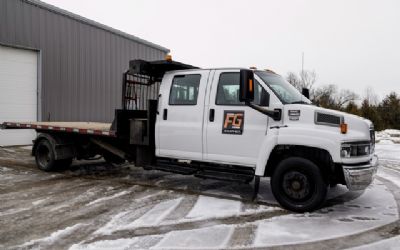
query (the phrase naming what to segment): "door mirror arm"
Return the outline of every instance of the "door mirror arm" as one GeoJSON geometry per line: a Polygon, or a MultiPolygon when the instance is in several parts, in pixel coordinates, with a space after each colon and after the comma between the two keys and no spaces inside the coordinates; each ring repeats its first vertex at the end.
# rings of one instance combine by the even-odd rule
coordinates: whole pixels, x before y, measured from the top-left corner
{"type": "Polygon", "coordinates": [[[256,105],[250,102],[245,102],[246,105],[270,117],[276,121],[280,121],[281,119],[281,109],[277,109],[271,110],[264,108],[258,105],[256,105]]]}

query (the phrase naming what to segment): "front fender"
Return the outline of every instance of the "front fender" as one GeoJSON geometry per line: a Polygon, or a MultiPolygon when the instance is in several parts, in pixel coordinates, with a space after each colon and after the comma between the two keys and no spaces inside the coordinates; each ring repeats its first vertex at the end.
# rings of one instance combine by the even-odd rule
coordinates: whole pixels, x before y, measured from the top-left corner
{"type": "Polygon", "coordinates": [[[296,127],[282,127],[278,129],[273,129],[269,130],[269,136],[266,137],[260,149],[256,167],[256,175],[260,176],[264,175],[268,160],[273,149],[278,145],[290,145],[303,146],[317,148],[325,150],[330,154],[334,162],[341,162],[340,153],[340,141],[338,141],[338,136],[336,133],[328,131],[320,131],[313,129],[305,127],[300,128],[296,127]]]}

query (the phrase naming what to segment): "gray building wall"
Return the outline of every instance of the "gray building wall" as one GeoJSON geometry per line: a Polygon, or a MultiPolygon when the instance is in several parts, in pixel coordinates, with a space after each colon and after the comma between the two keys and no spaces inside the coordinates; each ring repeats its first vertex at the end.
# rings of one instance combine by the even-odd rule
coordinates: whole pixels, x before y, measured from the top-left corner
{"type": "Polygon", "coordinates": [[[94,121],[111,122],[114,116],[114,109],[121,108],[122,75],[128,68],[129,60],[134,59],[156,60],[163,59],[169,51],[162,47],[65,11],[39,1],[31,0],[0,0],[0,44],[14,46],[19,46],[38,50],[40,54],[39,70],[41,75],[39,81],[41,89],[39,104],[41,116],[39,119],[54,121],[94,121]]]}

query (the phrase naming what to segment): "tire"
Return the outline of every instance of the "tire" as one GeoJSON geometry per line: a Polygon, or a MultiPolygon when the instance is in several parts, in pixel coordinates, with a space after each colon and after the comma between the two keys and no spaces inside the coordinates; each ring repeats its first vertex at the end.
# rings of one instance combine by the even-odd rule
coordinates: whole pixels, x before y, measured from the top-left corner
{"type": "Polygon", "coordinates": [[[48,140],[44,139],[41,139],[36,146],[35,154],[35,158],[38,169],[48,172],[64,170],[68,169],[69,167],[72,163],[73,159],[71,158],[59,160],[55,160],[55,153],[51,144],[48,140]]]}
{"type": "Polygon", "coordinates": [[[283,208],[296,212],[308,212],[313,211],[321,207],[324,203],[326,199],[328,189],[328,185],[325,181],[319,168],[312,161],[299,157],[292,157],[283,160],[279,163],[271,178],[271,188],[275,198],[283,208]]]}

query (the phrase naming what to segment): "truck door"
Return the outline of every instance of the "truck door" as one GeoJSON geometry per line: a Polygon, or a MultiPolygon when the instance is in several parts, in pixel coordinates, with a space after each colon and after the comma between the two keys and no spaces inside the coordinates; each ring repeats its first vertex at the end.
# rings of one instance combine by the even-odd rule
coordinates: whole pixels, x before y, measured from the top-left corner
{"type": "Polygon", "coordinates": [[[157,120],[156,127],[156,132],[158,136],[156,136],[156,152],[157,156],[168,157],[180,159],[202,160],[203,148],[203,121],[206,87],[210,70],[197,70],[184,73],[166,74],[161,85],[157,120]]]}
{"type": "MultiPolygon", "coordinates": [[[[266,134],[268,125],[268,117],[249,107],[244,105],[244,103],[239,102],[239,83],[240,79],[239,70],[216,70],[212,82],[209,87],[209,104],[207,108],[208,117],[205,120],[206,133],[204,138],[205,140],[205,147],[204,160],[217,162],[255,167],[259,152],[259,149],[266,134]]],[[[255,89],[255,104],[267,103],[268,101],[262,99],[269,99],[269,93],[264,89],[267,89],[256,80],[255,89]]]]}

